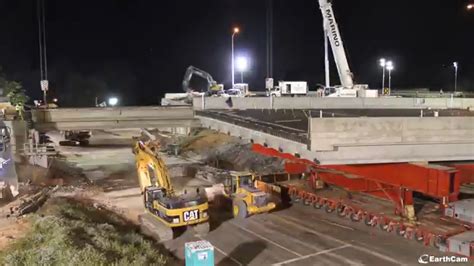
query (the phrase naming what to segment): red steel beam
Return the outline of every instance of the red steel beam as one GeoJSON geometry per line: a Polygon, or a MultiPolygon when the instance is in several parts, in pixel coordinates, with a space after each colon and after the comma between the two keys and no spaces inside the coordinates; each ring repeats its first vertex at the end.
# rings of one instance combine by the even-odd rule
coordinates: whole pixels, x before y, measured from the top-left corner
{"type": "Polygon", "coordinates": [[[458,164],[453,164],[449,165],[459,170],[460,179],[460,183],[463,184],[474,183],[474,163],[462,163],[458,164]]]}
{"type": "Polygon", "coordinates": [[[302,170],[294,165],[297,164],[302,164],[314,169],[325,182],[343,187],[353,191],[365,192],[377,196],[381,196],[388,195],[387,190],[391,193],[396,190],[395,194],[400,196],[406,194],[405,190],[416,191],[435,198],[443,199],[444,202],[457,200],[461,183],[461,179],[459,173],[455,168],[428,164],[424,165],[420,164],[401,163],[387,164],[355,165],[335,165],[321,166],[309,160],[298,158],[292,154],[282,153],[274,149],[257,144],[253,144],[252,151],[262,154],[287,160],[287,170],[295,169],[302,170]],[[384,185],[385,194],[382,192],[380,184],[384,185]]]}
{"type": "Polygon", "coordinates": [[[445,198],[451,201],[456,200],[459,193],[460,185],[460,180],[459,171],[454,168],[436,165],[424,164],[396,163],[392,164],[351,165],[335,165],[323,166],[327,168],[357,175],[369,180],[378,182],[396,187],[404,188],[422,193],[435,198],[445,198]]]}

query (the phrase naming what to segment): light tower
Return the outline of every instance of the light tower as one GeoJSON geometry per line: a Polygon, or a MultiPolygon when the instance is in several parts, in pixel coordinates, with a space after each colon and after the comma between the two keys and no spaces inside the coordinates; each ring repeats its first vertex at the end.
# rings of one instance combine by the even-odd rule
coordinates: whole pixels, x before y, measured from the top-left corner
{"type": "Polygon", "coordinates": [[[235,83],[234,80],[235,71],[234,64],[234,36],[240,32],[239,28],[237,27],[236,26],[233,30],[232,39],[232,44],[231,42],[232,48],[231,46],[232,52],[232,70],[232,88],[233,88],[235,83]]]}

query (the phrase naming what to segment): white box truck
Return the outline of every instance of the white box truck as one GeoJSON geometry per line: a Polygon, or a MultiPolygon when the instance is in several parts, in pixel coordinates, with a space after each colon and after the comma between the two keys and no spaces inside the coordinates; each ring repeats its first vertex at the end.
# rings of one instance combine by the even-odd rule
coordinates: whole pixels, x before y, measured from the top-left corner
{"type": "Polygon", "coordinates": [[[308,91],[308,86],[306,81],[279,81],[278,86],[271,89],[267,91],[267,95],[270,96],[274,96],[278,97],[283,96],[296,96],[300,95],[302,96],[307,95],[308,91]]]}

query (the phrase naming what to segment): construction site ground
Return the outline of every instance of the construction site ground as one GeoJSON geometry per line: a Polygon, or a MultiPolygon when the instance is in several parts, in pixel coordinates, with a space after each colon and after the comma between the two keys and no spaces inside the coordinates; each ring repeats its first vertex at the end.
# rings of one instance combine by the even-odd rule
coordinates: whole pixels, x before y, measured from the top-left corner
{"type": "MultiPolygon", "coordinates": [[[[433,248],[423,246],[415,241],[401,238],[394,233],[389,233],[365,226],[363,222],[357,223],[337,217],[337,214],[328,214],[323,211],[298,204],[285,209],[280,209],[268,214],[257,215],[242,221],[232,219],[230,212],[220,209],[213,209],[211,203],[211,232],[205,236],[196,236],[191,229],[173,240],[163,243],[182,264],[184,259],[184,243],[192,240],[206,239],[215,246],[216,265],[395,265],[418,265],[418,258],[424,254],[438,256],[447,255],[433,248]]],[[[131,149],[131,137],[138,134],[138,130],[95,131],[88,147],[59,147],[62,159],[74,174],[74,178],[87,180],[80,190],[71,188],[71,192],[74,197],[90,199],[119,214],[134,223],[138,223],[138,215],[144,211],[142,198],[138,184],[134,159],[131,149]]],[[[170,172],[187,173],[179,170],[207,158],[199,152],[212,150],[212,145],[221,145],[229,140],[227,136],[214,136],[213,143],[201,143],[194,149],[188,147],[192,158],[185,158],[163,155],[168,166],[175,169],[170,172]]],[[[195,178],[190,174],[186,176],[173,176],[173,183],[178,191],[188,188],[213,185],[207,181],[195,178]]],[[[25,230],[20,227],[29,225],[17,224],[7,232],[3,231],[8,227],[0,222],[1,238],[21,238],[25,230]]],[[[51,137],[56,144],[59,139],[59,134],[52,132],[51,137]]]]}

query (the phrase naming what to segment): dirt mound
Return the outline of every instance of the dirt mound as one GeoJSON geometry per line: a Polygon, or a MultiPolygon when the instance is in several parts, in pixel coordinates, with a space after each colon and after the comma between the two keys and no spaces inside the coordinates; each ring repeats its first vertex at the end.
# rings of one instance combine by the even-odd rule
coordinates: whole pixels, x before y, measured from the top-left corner
{"type": "Polygon", "coordinates": [[[251,144],[243,144],[236,143],[225,145],[215,149],[208,157],[208,163],[217,168],[240,171],[249,171],[261,174],[279,173],[284,171],[284,163],[281,159],[261,155],[252,151],[251,148],[251,144]]]}
{"type": "Polygon", "coordinates": [[[192,131],[188,137],[182,140],[180,147],[181,153],[185,154],[191,152],[199,154],[203,154],[208,153],[214,149],[223,145],[231,143],[237,143],[238,139],[227,135],[210,130],[206,129],[197,129],[192,131]]]}
{"type": "Polygon", "coordinates": [[[260,174],[278,173],[284,171],[284,163],[281,159],[261,155],[251,151],[251,143],[246,145],[237,145],[227,150],[221,154],[221,157],[230,158],[234,158],[234,164],[237,168],[237,170],[248,170],[256,172],[260,174]]]}
{"type": "Polygon", "coordinates": [[[38,213],[28,218],[31,228],[25,236],[13,242],[7,249],[0,252],[0,265],[104,265],[108,264],[121,265],[165,265],[172,263],[173,259],[165,249],[138,233],[138,228],[120,216],[91,201],[60,197],[50,199],[38,213]]]}

